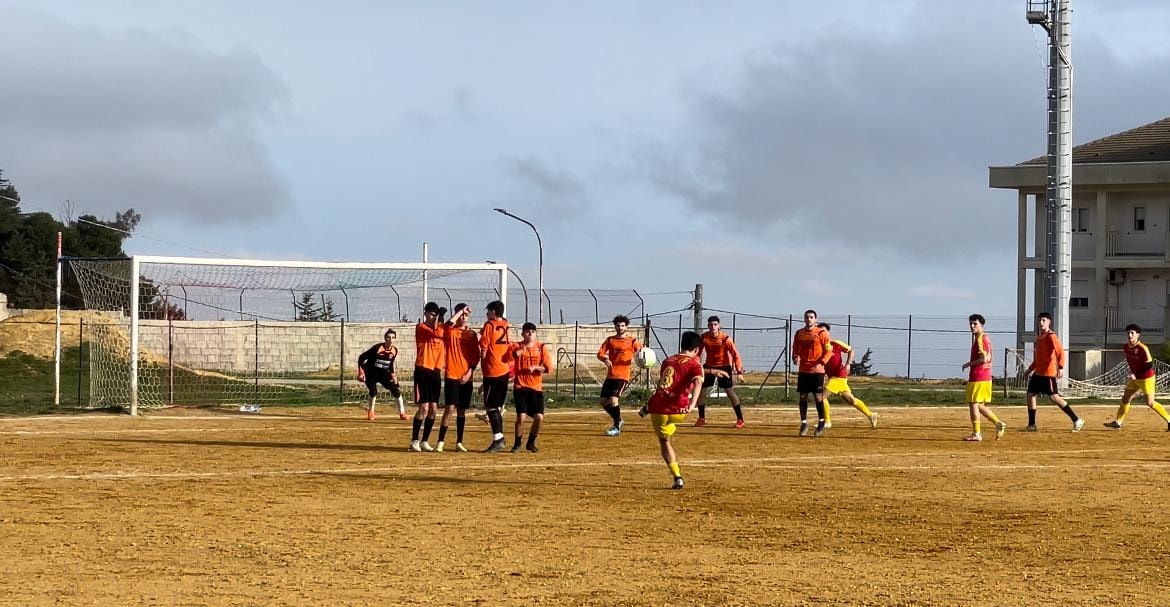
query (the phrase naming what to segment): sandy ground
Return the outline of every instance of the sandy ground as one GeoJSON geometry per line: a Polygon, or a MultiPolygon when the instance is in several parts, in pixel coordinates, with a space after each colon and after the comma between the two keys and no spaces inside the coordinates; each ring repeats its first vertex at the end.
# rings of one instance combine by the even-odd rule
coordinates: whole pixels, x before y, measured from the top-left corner
{"type": "MultiPolygon", "coordinates": [[[[796,438],[796,414],[790,409],[748,409],[748,428],[734,431],[728,409],[714,409],[707,428],[682,427],[676,440],[687,487],[674,492],[648,424],[632,415],[622,436],[608,439],[601,411],[550,414],[538,454],[408,453],[409,423],[390,419],[369,424],[358,409],[265,409],[259,416],[176,409],[144,417],[100,416],[0,420],[0,605],[1168,605],[1168,593],[1170,435],[1155,414],[1137,407],[1121,433],[1102,428],[1113,408],[1084,408],[1087,428],[1073,435],[1065,418],[1051,406],[1041,411],[1042,432],[971,444],[958,440],[967,432],[965,408],[884,408],[879,429],[871,430],[858,413],[840,406],[828,437],[796,438]]],[[[480,450],[489,442],[485,426],[471,420],[467,445],[480,450]]],[[[1025,425],[1021,407],[999,409],[1013,429],[1025,425]]]]}

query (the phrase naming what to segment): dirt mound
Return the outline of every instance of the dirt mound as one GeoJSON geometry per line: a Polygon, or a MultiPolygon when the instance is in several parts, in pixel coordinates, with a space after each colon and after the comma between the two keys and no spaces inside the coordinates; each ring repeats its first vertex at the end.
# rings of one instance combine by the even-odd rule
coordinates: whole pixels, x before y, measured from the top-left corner
{"type": "MultiPolygon", "coordinates": [[[[10,353],[18,350],[40,358],[52,359],[54,355],[55,310],[33,310],[21,316],[10,318],[0,322],[0,356],[6,356],[10,353]]],[[[91,337],[90,330],[92,326],[126,322],[124,317],[115,312],[87,311],[62,311],[62,348],[76,346],[84,320],[84,331],[91,337]]]]}

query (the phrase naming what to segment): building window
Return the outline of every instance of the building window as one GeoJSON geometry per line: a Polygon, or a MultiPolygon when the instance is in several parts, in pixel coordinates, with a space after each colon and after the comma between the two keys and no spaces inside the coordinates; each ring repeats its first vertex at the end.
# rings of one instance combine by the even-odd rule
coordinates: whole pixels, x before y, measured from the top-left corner
{"type": "Polygon", "coordinates": [[[1146,228],[1146,207],[1134,207],[1133,212],[1133,230],[1136,232],[1144,232],[1146,228]]]}
{"type": "Polygon", "coordinates": [[[1089,306],[1087,297],[1070,297],[1070,308],[1088,308],[1089,306]]]}
{"type": "Polygon", "coordinates": [[[1074,208],[1072,211],[1072,232],[1087,232],[1089,225],[1088,208],[1074,208]]]}

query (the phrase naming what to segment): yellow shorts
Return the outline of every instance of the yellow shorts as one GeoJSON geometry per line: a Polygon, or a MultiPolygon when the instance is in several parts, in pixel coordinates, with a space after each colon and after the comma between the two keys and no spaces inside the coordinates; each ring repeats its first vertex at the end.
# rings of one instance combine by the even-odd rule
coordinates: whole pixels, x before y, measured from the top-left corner
{"type": "Polygon", "coordinates": [[[1156,376],[1144,379],[1133,379],[1128,381],[1125,388],[1125,393],[1132,395],[1139,391],[1151,396],[1155,395],[1156,385],[1156,376]]]}
{"type": "Polygon", "coordinates": [[[968,382],[966,386],[966,403],[990,403],[992,395],[992,381],[975,381],[973,382],[968,382]]]}
{"type": "Polygon", "coordinates": [[[850,391],[847,381],[847,378],[837,377],[830,377],[825,386],[825,390],[832,395],[837,395],[850,391]]]}
{"type": "Polygon", "coordinates": [[[650,417],[652,426],[657,436],[661,438],[669,438],[677,431],[677,426],[685,421],[686,415],[682,414],[675,414],[671,415],[661,414],[651,414],[650,417]]]}

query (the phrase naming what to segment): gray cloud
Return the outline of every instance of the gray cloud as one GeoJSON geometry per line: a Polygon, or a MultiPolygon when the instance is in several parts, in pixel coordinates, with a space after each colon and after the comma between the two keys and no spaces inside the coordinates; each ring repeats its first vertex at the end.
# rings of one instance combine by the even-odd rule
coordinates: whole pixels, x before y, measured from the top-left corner
{"type": "MultiPolygon", "coordinates": [[[[883,250],[926,261],[1013,246],[1015,214],[1014,196],[987,189],[987,165],[1013,164],[1044,153],[1045,124],[1044,73],[1021,10],[981,7],[930,22],[911,23],[901,32],[883,33],[837,30],[801,44],[780,46],[766,58],[746,61],[731,91],[700,90],[689,93],[689,137],[647,145],[637,160],[646,179],[661,191],[747,235],[796,238],[806,243],[851,244],[855,250],[883,250]]],[[[1163,101],[1170,93],[1166,57],[1150,57],[1138,65],[1124,65],[1092,35],[1075,38],[1073,55],[1077,68],[1077,141],[1100,136],[1170,114],[1163,101]]]]}
{"type": "Polygon", "coordinates": [[[256,131],[287,95],[284,84],[255,55],[241,51],[215,54],[181,32],[154,33],[137,30],[110,32],[75,25],[34,13],[7,10],[5,35],[0,37],[0,77],[0,166],[28,199],[50,204],[70,198],[80,211],[104,213],[133,206],[147,218],[169,217],[209,224],[245,222],[281,213],[290,197],[256,131]]]}
{"type": "Polygon", "coordinates": [[[535,158],[509,160],[507,164],[510,175],[524,186],[526,195],[522,205],[545,212],[547,217],[560,219],[580,217],[589,206],[589,198],[587,188],[584,182],[572,175],[552,168],[535,158]]]}

